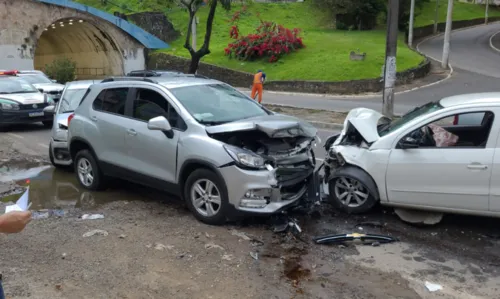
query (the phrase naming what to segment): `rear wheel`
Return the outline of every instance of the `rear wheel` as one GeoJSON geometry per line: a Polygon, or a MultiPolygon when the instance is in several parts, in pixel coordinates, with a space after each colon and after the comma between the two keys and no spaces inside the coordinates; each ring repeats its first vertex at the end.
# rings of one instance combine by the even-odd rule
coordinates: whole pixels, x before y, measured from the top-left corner
{"type": "Polygon", "coordinates": [[[186,181],[184,191],[184,197],[189,208],[196,218],[201,222],[212,225],[217,225],[225,223],[226,219],[226,212],[228,209],[229,204],[227,192],[225,185],[221,178],[217,174],[210,170],[206,169],[198,169],[191,174],[186,181]]]}
{"type": "Polygon", "coordinates": [[[100,170],[97,161],[93,155],[90,151],[85,149],[78,152],[75,158],[74,164],[75,170],[78,180],[83,187],[90,190],[103,190],[105,187],[105,180],[104,176],[100,170]]]}

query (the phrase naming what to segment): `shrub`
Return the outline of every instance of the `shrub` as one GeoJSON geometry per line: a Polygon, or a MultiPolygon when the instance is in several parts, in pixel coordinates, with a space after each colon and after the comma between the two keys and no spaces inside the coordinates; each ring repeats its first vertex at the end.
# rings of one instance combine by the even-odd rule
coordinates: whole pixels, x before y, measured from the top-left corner
{"type": "Polygon", "coordinates": [[[251,61],[262,58],[268,58],[269,63],[276,62],[283,56],[304,47],[304,45],[301,37],[299,37],[300,29],[296,28],[292,29],[285,28],[284,26],[271,22],[267,22],[261,21],[261,25],[256,29],[256,33],[245,36],[240,36],[237,25],[232,25],[230,31],[231,38],[235,39],[235,42],[228,44],[228,47],[224,50],[226,55],[232,58],[243,60],[251,61]]]}
{"type": "Polygon", "coordinates": [[[64,84],[67,82],[74,81],[75,79],[76,63],[70,59],[64,57],[60,57],[55,59],[51,64],[45,66],[45,71],[48,76],[53,79],[57,80],[58,83],[64,84]]]}

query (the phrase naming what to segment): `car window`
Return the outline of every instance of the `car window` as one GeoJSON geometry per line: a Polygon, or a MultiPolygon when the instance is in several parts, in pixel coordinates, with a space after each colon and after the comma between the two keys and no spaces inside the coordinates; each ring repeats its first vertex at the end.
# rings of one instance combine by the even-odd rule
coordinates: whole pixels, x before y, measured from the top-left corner
{"type": "Polygon", "coordinates": [[[18,76],[24,79],[30,83],[33,84],[42,84],[53,83],[50,79],[40,74],[19,74],[18,76]]]}
{"type": "Polygon", "coordinates": [[[408,112],[400,118],[394,120],[387,125],[380,126],[378,129],[379,136],[384,136],[395,131],[403,126],[407,123],[415,119],[426,115],[439,110],[443,108],[439,102],[430,102],[426,104],[418,107],[408,112]]]}
{"type": "Polygon", "coordinates": [[[207,125],[214,125],[259,116],[268,115],[268,112],[253,100],[249,98],[237,90],[225,84],[205,84],[203,85],[195,85],[172,88],[170,90],[179,101],[198,122],[207,125]]]}
{"type": "Polygon", "coordinates": [[[79,105],[85,94],[86,96],[88,88],[81,88],[79,89],[68,89],[64,91],[62,99],[58,102],[60,103],[58,113],[62,113],[73,112],[79,105]]]}
{"type": "Polygon", "coordinates": [[[27,81],[19,77],[10,76],[6,77],[1,77],[0,75],[0,94],[6,94],[29,93],[37,93],[39,92],[37,88],[36,88],[31,84],[27,81]]]}
{"type": "Polygon", "coordinates": [[[124,115],[126,101],[129,90],[129,88],[111,88],[102,91],[94,101],[93,104],[93,109],[96,110],[120,115],[124,115]]]}
{"type": "Polygon", "coordinates": [[[172,127],[181,130],[186,130],[186,124],[175,109],[169,103],[162,95],[155,91],[147,89],[137,89],[137,95],[134,101],[133,110],[133,117],[142,121],[146,122],[155,117],[159,116],[163,116],[168,119],[172,127]]]}
{"type": "Polygon", "coordinates": [[[412,132],[406,136],[416,140],[421,148],[469,148],[473,147],[482,148],[486,147],[490,132],[494,119],[494,113],[490,111],[481,111],[483,112],[463,113],[457,114],[445,117],[427,124],[412,132]]]}

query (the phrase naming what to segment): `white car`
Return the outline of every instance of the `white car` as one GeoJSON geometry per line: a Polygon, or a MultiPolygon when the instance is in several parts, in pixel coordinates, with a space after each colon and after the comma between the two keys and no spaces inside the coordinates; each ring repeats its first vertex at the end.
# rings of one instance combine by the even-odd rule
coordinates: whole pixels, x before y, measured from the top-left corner
{"type": "Polygon", "coordinates": [[[337,206],[351,213],[362,213],[371,209],[377,202],[389,206],[445,212],[483,215],[488,216],[500,216],[500,185],[496,184],[500,179],[500,120],[495,118],[500,115],[500,93],[480,93],[454,96],[426,104],[411,111],[399,119],[391,121],[379,113],[370,109],[358,108],[351,111],[346,118],[342,132],[338,136],[333,136],[325,143],[328,153],[325,163],[325,176],[323,188],[337,206]],[[464,124],[456,121],[465,118],[481,120],[464,124]]]}

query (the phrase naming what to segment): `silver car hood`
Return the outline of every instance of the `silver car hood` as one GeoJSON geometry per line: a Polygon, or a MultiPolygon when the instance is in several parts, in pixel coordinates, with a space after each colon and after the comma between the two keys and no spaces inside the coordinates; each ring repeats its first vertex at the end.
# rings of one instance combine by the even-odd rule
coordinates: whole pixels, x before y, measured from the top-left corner
{"type": "Polygon", "coordinates": [[[38,83],[36,84],[32,84],[38,89],[42,89],[45,91],[43,92],[57,91],[61,91],[64,89],[64,85],[57,83],[38,83]]]}
{"type": "Polygon", "coordinates": [[[245,119],[220,125],[206,127],[207,133],[212,134],[226,133],[240,131],[247,131],[258,130],[266,133],[269,137],[274,138],[297,137],[301,136],[314,138],[317,134],[317,129],[309,123],[298,118],[286,115],[276,114],[268,115],[245,119]]]}
{"type": "Polygon", "coordinates": [[[37,92],[30,93],[10,94],[0,94],[0,98],[4,99],[11,100],[20,104],[35,104],[44,103],[45,101],[45,95],[37,91],[37,92]]]}

